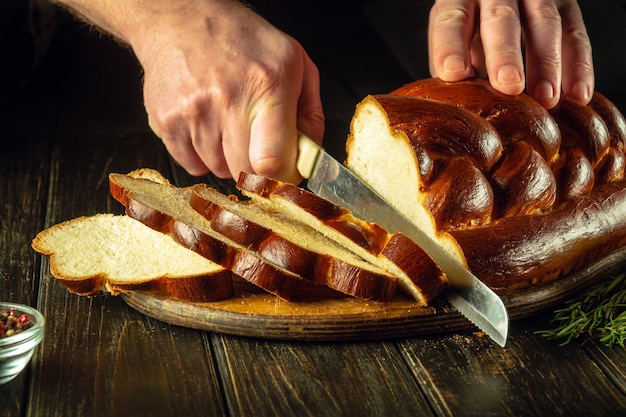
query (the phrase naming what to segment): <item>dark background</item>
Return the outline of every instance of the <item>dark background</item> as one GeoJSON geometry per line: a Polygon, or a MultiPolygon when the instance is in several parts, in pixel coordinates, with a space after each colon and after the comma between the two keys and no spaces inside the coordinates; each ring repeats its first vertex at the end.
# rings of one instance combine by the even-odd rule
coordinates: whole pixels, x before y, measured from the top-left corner
{"type": "MultiPolygon", "coordinates": [[[[40,125],[55,112],[63,110],[59,123],[73,130],[100,128],[113,134],[126,131],[149,131],[142,102],[141,71],[131,51],[85,24],[77,21],[64,12],[60,13],[56,32],[50,48],[32,72],[28,35],[19,29],[24,22],[17,17],[26,4],[23,0],[6,0],[0,15],[0,51],[2,62],[0,73],[0,129],[34,130],[33,120],[40,120],[40,125]]],[[[327,123],[325,146],[338,157],[343,157],[343,148],[354,106],[367,94],[384,93],[412,80],[429,76],[427,61],[426,34],[430,1],[406,0],[296,2],[289,0],[265,0],[250,2],[251,6],[273,23],[300,41],[320,69],[322,94],[327,123]]],[[[580,2],[593,46],[597,90],[609,97],[624,111],[626,103],[626,2],[622,0],[584,0],[580,2]]]]}

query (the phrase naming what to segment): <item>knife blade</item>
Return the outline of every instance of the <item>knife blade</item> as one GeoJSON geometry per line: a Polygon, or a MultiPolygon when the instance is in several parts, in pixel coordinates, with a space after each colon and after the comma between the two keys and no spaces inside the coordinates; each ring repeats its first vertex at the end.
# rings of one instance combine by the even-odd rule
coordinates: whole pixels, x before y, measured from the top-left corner
{"type": "Polygon", "coordinates": [[[297,167],[300,174],[307,179],[307,188],[321,197],[351,210],[356,217],[378,224],[390,233],[401,232],[410,238],[428,254],[447,276],[450,286],[441,296],[449,302],[460,313],[502,347],[506,344],[509,324],[507,311],[501,299],[460,262],[405,216],[394,208],[379,194],[304,134],[299,133],[298,143],[299,149],[297,167]]]}

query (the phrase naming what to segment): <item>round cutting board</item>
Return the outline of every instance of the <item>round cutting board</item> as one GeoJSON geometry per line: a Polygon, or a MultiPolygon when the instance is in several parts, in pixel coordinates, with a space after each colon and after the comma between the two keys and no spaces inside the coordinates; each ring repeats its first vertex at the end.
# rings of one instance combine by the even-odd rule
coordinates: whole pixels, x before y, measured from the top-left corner
{"type": "MultiPolygon", "coordinates": [[[[148,292],[131,292],[121,295],[127,304],[141,313],[167,323],[197,329],[236,335],[274,339],[319,341],[388,339],[475,329],[474,325],[468,321],[444,301],[437,300],[432,306],[420,307],[412,299],[399,295],[390,303],[379,303],[345,296],[320,288],[314,294],[298,295],[291,301],[285,301],[267,293],[242,280],[235,280],[235,297],[227,300],[207,303],[195,303],[179,300],[148,292]]],[[[548,283],[501,295],[511,320],[522,318],[544,311],[574,296],[593,284],[623,272],[626,265],[626,247],[601,259],[592,265],[573,274],[548,283]]]]}

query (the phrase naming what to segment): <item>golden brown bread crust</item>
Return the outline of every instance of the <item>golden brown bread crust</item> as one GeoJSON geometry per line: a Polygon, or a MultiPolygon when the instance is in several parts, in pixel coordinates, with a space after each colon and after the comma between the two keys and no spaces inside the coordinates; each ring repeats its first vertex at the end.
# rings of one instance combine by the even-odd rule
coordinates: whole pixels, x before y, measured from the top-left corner
{"type": "Polygon", "coordinates": [[[108,291],[113,294],[131,291],[146,291],[157,292],[173,298],[194,302],[210,302],[219,301],[231,298],[233,294],[232,278],[231,271],[225,269],[220,272],[210,276],[181,279],[163,278],[136,285],[107,284],[108,291]]]}
{"type": "MultiPolygon", "coordinates": [[[[440,215],[435,205],[431,203],[425,205],[434,215],[438,229],[449,232],[459,244],[472,271],[489,285],[501,291],[518,289],[558,278],[582,268],[626,243],[626,183],[624,179],[625,159],[626,121],[617,108],[601,94],[595,93],[591,103],[585,106],[566,97],[550,112],[536,110],[538,105],[525,95],[511,97],[493,93],[484,81],[474,80],[457,83],[445,83],[438,80],[420,80],[393,92],[408,100],[414,96],[456,104],[484,117],[483,123],[496,126],[503,144],[503,152],[490,171],[474,170],[475,178],[469,169],[462,170],[449,161],[461,157],[436,155],[438,162],[418,157],[420,173],[427,174],[428,182],[422,191],[426,194],[425,201],[438,201],[437,195],[468,193],[463,198],[482,198],[472,194],[480,171],[494,191],[493,209],[489,215],[477,209],[474,222],[468,222],[469,214],[454,220],[454,214],[440,215]],[[431,174],[431,166],[443,167],[435,175],[431,174]],[[555,125],[561,134],[552,136],[555,125]],[[458,181],[439,179],[453,177],[458,181]],[[455,171],[463,174],[455,178],[455,171]]],[[[404,133],[410,142],[429,141],[427,136],[415,139],[415,130],[398,120],[409,117],[412,102],[390,105],[386,95],[374,97],[386,111],[392,128],[404,133]],[[393,112],[403,112],[400,117],[393,112]]],[[[435,117],[421,112],[421,119],[429,123],[439,124],[435,117]]],[[[417,155],[429,144],[415,150],[417,155]]],[[[347,151],[352,149],[348,142],[347,151]]]]}
{"type": "MultiPolygon", "coordinates": [[[[491,170],[502,154],[502,141],[496,130],[490,124],[484,123],[484,119],[461,107],[424,99],[415,98],[409,102],[401,96],[390,94],[380,94],[375,96],[379,103],[386,109],[391,125],[406,132],[420,160],[428,159],[435,160],[442,156],[452,157],[459,156],[469,158],[480,171],[485,173],[491,170]]],[[[434,168],[430,162],[422,163],[422,175],[424,182],[428,183],[429,173],[434,168]]]]}
{"type": "Polygon", "coordinates": [[[550,209],[556,200],[557,192],[557,183],[554,173],[548,164],[528,142],[517,141],[506,145],[504,153],[496,168],[489,176],[488,181],[492,187],[495,201],[492,218],[496,218],[534,213],[550,209]]]}
{"type": "Polygon", "coordinates": [[[366,250],[375,255],[381,254],[397,265],[408,277],[419,291],[418,301],[425,305],[429,303],[448,286],[446,277],[441,270],[424,251],[411,240],[401,233],[391,234],[378,225],[355,218],[350,211],[297,186],[254,174],[241,172],[236,186],[247,196],[252,197],[257,196],[270,199],[283,199],[293,203],[302,210],[312,215],[328,227],[333,228],[366,250]]]}
{"type": "Polygon", "coordinates": [[[397,265],[408,275],[415,285],[420,291],[421,298],[419,301],[424,305],[428,305],[449,286],[447,280],[440,269],[424,251],[415,244],[412,240],[402,233],[394,233],[390,238],[381,253],[397,265]]]}
{"type": "MultiPolygon", "coordinates": [[[[101,292],[105,285],[105,279],[101,276],[93,276],[83,280],[69,280],[61,278],[55,278],[60,282],[67,287],[69,292],[78,295],[91,297],[96,295],[101,292]]],[[[52,264],[51,266],[51,274],[56,277],[60,275],[52,271],[52,264]]]]}
{"type": "Polygon", "coordinates": [[[599,114],[590,107],[582,104],[564,95],[555,107],[549,111],[557,123],[561,132],[562,142],[561,149],[572,148],[580,149],[583,152],[594,168],[595,168],[607,153],[610,145],[610,137],[607,126],[599,114]]]}
{"type": "MultiPolygon", "coordinates": [[[[387,275],[381,275],[341,261],[331,256],[310,251],[286,238],[282,237],[249,219],[245,219],[229,211],[210,200],[206,196],[208,188],[200,184],[193,187],[193,191],[189,202],[190,206],[210,221],[213,228],[221,230],[224,235],[233,240],[240,239],[252,250],[256,251],[264,258],[302,277],[315,285],[323,285],[348,295],[384,302],[392,300],[398,281],[387,275]],[[252,239],[242,235],[238,229],[240,226],[245,229],[261,231],[252,239]]],[[[231,200],[235,200],[235,196],[231,196],[231,200]]]]}
{"type": "Polygon", "coordinates": [[[577,270],[624,245],[626,241],[626,181],[607,184],[582,197],[570,199],[548,213],[535,215],[505,217],[487,226],[452,231],[451,233],[461,246],[472,271],[488,285],[497,290],[511,290],[553,280],[577,270]]]}
{"type": "Polygon", "coordinates": [[[464,158],[444,158],[436,160],[437,172],[426,187],[428,191],[424,200],[423,204],[434,217],[442,230],[472,225],[484,224],[490,220],[496,203],[493,190],[486,178],[470,161],[464,158]]]}
{"type": "MultiPolygon", "coordinates": [[[[192,302],[213,302],[228,299],[233,296],[233,291],[231,271],[225,269],[209,276],[199,276],[183,278],[161,278],[133,284],[111,283],[101,276],[93,276],[80,280],[71,280],[60,278],[55,278],[66,287],[70,293],[90,297],[95,296],[105,289],[110,293],[114,295],[131,291],[146,291],[158,293],[171,297],[192,302]]],[[[62,276],[56,272],[52,272],[52,276],[62,276]]]]}
{"type": "Polygon", "coordinates": [[[606,125],[610,136],[610,145],[623,152],[626,144],[626,119],[624,116],[616,106],[602,94],[596,91],[593,95],[591,100],[588,106],[600,116],[606,125]]]}
{"type": "Polygon", "coordinates": [[[557,124],[547,111],[538,103],[524,94],[513,96],[503,94],[494,89],[487,80],[477,79],[466,80],[453,83],[444,82],[437,78],[427,78],[412,82],[393,91],[392,94],[425,98],[465,108],[487,120],[495,127],[504,143],[523,140],[531,144],[547,161],[551,161],[557,155],[561,141],[560,132],[557,124]]]}
{"type": "MultiPolygon", "coordinates": [[[[65,224],[83,220],[95,220],[88,230],[102,233],[109,232],[109,229],[98,229],[95,222],[106,215],[96,215],[92,217],[81,217],[58,224],[40,233],[33,239],[32,244],[33,249],[50,259],[50,272],[59,282],[66,286],[70,293],[89,297],[98,295],[101,291],[106,291],[113,295],[130,291],[146,291],[159,293],[171,297],[193,302],[211,302],[231,298],[233,294],[232,273],[228,269],[216,268],[210,273],[199,275],[177,276],[146,276],[136,275],[133,279],[123,278],[114,273],[109,277],[106,267],[93,260],[99,257],[92,258],[88,268],[82,272],[85,276],[76,276],[76,273],[69,272],[65,265],[68,261],[61,259],[68,256],[63,254],[63,242],[53,239],[55,243],[51,244],[47,243],[45,235],[54,228],[62,229],[65,224]],[[97,268],[101,268],[99,273],[93,273],[97,268]]],[[[110,241],[103,243],[99,237],[90,236],[85,239],[93,239],[108,249],[106,257],[118,255],[109,252],[114,246],[120,251],[132,250],[130,246],[123,246],[127,243],[125,237],[121,243],[110,241]]],[[[122,223],[103,223],[104,227],[118,226],[122,223]]]]}
{"type": "MultiPolygon", "coordinates": [[[[170,235],[175,241],[209,259],[223,266],[239,276],[253,283],[263,289],[281,298],[288,300],[292,297],[300,281],[299,277],[265,261],[260,257],[248,252],[243,248],[231,244],[226,240],[222,240],[199,229],[174,218],[173,214],[163,212],[140,202],[133,194],[133,190],[122,186],[123,174],[110,174],[109,178],[110,188],[112,196],[126,207],[127,215],[136,219],[160,232],[170,235]]],[[[222,288],[214,291],[221,292],[222,288]]],[[[170,185],[163,185],[169,187],[174,187],[170,185]]]]}
{"type": "Polygon", "coordinates": [[[342,233],[353,241],[372,253],[377,254],[381,252],[386,242],[387,236],[387,231],[375,224],[356,219],[348,209],[332,203],[290,183],[286,183],[259,175],[241,172],[236,187],[245,193],[254,194],[267,198],[274,196],[281,197],[298,205],[305,211],[313,215],[330,227],[342,233]]]}

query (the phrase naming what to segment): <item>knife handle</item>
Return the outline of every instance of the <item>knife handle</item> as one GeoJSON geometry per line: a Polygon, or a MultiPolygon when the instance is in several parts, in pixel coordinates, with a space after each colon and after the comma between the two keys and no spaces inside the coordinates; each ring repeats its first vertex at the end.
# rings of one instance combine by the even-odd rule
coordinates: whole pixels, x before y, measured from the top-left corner
{"type": "Polygon", "coordinates": [[[314,168],[320,148],[314,141],[298,130],[298,156],[296,166],[299,173],[306,179],[310,178],[314,168]]]}

